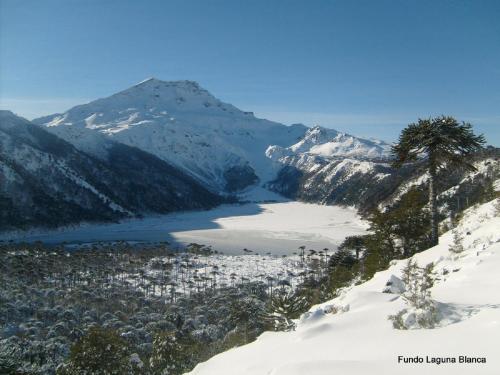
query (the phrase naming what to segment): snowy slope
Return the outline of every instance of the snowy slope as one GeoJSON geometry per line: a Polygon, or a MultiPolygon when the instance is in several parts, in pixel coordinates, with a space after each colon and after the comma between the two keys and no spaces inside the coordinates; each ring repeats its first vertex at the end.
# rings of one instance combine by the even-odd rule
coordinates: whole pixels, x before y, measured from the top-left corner
{"type": "Polygon", "coordinates": [[[378,158],[386,154],[387,145],[381,142],[364,140],[332,130],[317,127],[310,129],[300,124],[288,126],[255,117],[252,112],[244,112],[230,104],[221,101],[193,81],[174,81],[168,82],[151,78],[107,98],[96,100],[87,104],[77,106],[62,114],[57,114],[34,120],[38,124],[45,125],[47,129],[84,150],[100,157],[105,157],[105,143],[102,137],[95,137],[96,132],[115,140],[145,150],[182,169],[218,190],[239,190],[258,181],[264,183],[274,178],[280,167],[266,156],[266,150],[271,146],[296,154],[301,153],[331,157],[378,158]],[[231,189],[231,179],[239,179],[241,186],[231,189]]]}
{"type": "Polygon", "coordinates": [[[414,256],[420,267],[434,261],[439,278],[432,290],[433,297],[439,304],[440,313],[444,316],[439,327],[434,329],[395,330],[387,317],[400,311],[406,305],[399,294],[382,293],[392,276],[400,277],[405,261],[395,261],[389,269],[378,273],[369,281],[351,288],[334,300],[314,307],[302,317],[296,331],[284,333],[264,333],[254,343],[225,352],[196,367],[192,373],[197,375],[252,374],[292,375],[307,374],[320,375],[341,374],[345,375],[438,374],[479,374],[484,375],[500,373],[500,358],[498,354],[498,343],[500,339],[500,279],[498,271],[500,267],[500,220],[498,209],[500,204],[498,200],[467,210],[458,228],[463,235],[465,251],[459,257],[451,256],[448,247],[452,240],[451,231],[441,236],[439,245],[414,256]],[[485,357],[487,363],[459,363],[458,356],[485,357]],[[457,363],[426,363],[426,357],[454,357],[457,363]],[[398,356],[414,357],[421,356],[424,362],[419,364],[398,363],[398,356]]]}

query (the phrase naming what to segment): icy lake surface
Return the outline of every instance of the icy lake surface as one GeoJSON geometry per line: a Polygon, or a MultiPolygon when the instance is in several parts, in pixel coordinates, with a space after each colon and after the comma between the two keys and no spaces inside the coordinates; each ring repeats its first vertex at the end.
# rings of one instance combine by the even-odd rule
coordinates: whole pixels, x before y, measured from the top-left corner
{"type": "Polygon", "coordinates": [[[229,254],[242,254],[243,247],[262,254],[269,253],[276,255],[292,254],[300,246],[318,250],[325,248],[333,249],[348,235],[362,234],[366,229],[366,223],[361,220],[354,209],[335,206],[327,206],[297,202],[280,202],[276,203],[255,203],[224,205],[211,210],[179,213],[126,221],[114,224],[94,224],[61,230],[18,234],[15,239],[19,241],[41,241],[52,244],[64,242],[73,243],[89,243],[103,241],[115,241],[119,240],[143,242],[152,242],[167,241],[179,247],[193,242],[211,246],[216,250],[229,254]]]}

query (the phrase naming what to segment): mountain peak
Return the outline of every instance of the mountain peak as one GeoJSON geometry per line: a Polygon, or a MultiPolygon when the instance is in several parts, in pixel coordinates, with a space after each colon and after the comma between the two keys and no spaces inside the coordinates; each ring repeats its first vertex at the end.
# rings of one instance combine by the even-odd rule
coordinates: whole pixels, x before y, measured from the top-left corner
{"type": "Polygon", "coordinates": [[[13,118],[22,119],[20,118],[22,117],[18,116],[11,111],[9,110],[4,110],[0,109],[0,119],[4,120],[7,119],[15,119],[13,118]]]}
{"type": "MultiPolygon", "coordinates": [[[[212,101],[213,103],[218,102],[213,95],[199,85],[197,82],[188,80],[166,81],[151,77],[113,95],[108,98],[126,98],[133,99],[137,104],[142,102],[147,101],[157,107],[159,102],[165,103],[166,101],[175,102],[182,105],[186,101],[195,102],[200,101],[203,103],[207,101],[212,101]]],[[[135,103],[128,103],[132,106],[135,103]]]]}
{"type": "Polygon", "coordinates": [[[148,78],[147,78],[141,81],[135,85],[133,86],[137,86],[145,84],[149,82],[156,81],[161,81],[154,77],[150,77],[148,78]]]}
{"type": "Polygon", "coordinates": [[[132,86],[131,88],[138,87],[169,87],[184,88],[201,89],[200,85],[196,81],[188,80],[177,80],[169,81],[161,80],[155,77],[150,77],[132,86]]]}
{"type": "Polygon", "coordinates": [[[13,113],[12,111],[8,110],[0,110],[0,129],[4,129],[12,128],[19,125],[28,123],[28,120],[13,113]]]}
{"type": "Polygon", "coordinates": [[[77,106],[62,114],[57,114],[33,120],[34,122],[48,126],[74,125],[104,132],[116,133],[140,125],[163,125],[181,120],[186,124],[202,121],[206,124],[208,117],[219,124],[221,117],[233,118],[229,122],[234,123],[236,117],[248,119],[252,117],[229,104],[223,103],[202,87],[197,82],[188,80],[164,81],[154,77],[150,77],[126,89],[104,98],[98,99],[86,104],[77,106]]]}

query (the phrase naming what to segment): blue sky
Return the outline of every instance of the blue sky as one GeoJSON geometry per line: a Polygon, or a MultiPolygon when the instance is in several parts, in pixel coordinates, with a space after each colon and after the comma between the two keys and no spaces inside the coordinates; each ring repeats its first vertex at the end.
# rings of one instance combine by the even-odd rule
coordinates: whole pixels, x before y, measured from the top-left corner
{"type": "Polygon", "coordinates": [[[485,134],[490,144],[500,145],[500,1],[377,0],[357,1],[277,1],[202,0],[198,1],[56,0],[0,0],[0,105],[28,118],[63,111],[77,104],[109,95],[151,76],[165,80],[188,79],[197,81],[216,96],[245,110],[253,110],[258,116],[287,123],[302,122],[308,125],[320,124],[358,135],[394,140],[404,126],[420,117],[445,114],[473,123],[477,131],[485,134]]]}

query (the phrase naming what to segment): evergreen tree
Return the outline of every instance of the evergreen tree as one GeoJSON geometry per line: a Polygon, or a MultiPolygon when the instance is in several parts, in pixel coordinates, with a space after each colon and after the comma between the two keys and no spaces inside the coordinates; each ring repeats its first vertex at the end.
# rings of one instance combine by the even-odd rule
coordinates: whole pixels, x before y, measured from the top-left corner
{"type": "Polygon", "coordinates": [[[358,273],[358,265],[359,261],[353,255],[351,251],[345,247],[339,247],[339,250],[332,255],[328,264],[329,282],[328,288],[330,293],[330,297],[336,296],[339,289],[348,286],[354,280],[358,273]]]}
{"type": "Polygon", "coordinates": [[[265,320],[265,306],[263,302],[257,298],[250,295],[249,297],[237,298],[230,304],[229,319],[230,323],[235,326],[237,330],[242,332],[244,341],[246,343],[253,339],[255,335],[255,332],[259,331],[262,326],[266,325],[265,320]]]}
{"type": "Polygon", "coordinates": [[[84,375],[88,374],[97,375],[129,375],[138,373],[140,369],[134,368],[134,364],[131,361],[131,354],[127,342],[122,338],[114,330],[97,327],[93,327],[89,329],[88,333],[72,346],[71,349],[68,362],[58,369],[58,375],[84,375]]]}
{"type": "Polygon", "coordinates": [[[482,194],[480,201],[481,203],[485,203],[490,201],[496,198],[496,192],[494,186],[494,180],[490,178],[488,178],[483,182],[485,183],[481,185],[483,189],[482,194]]]}
{"type": "Polygon", "coordinates": [[[431,231],[430,238],[432,247],[438,243],[438,215],[436,201],[436,180],[437,170],[445,165],[448,167],[459,166],[474,170],[474,166],[467,161],[467,157],[472,153],[481,149],[486,139],[481,135],[474,135],[471,124],[465,123],[460,124],[453,117],[440,116],[436,118],[420,119],[403,130],[396,145],[392,149],[392,153],[395,159],[393,165],[399,167],[408,162],[416,161],[419,156],[425,156],[426,164],[429,175],[429,202],[431,214],[431,231]]]}
{"type": "Polygon", "coordinates": [[[398,203],[397,207],[391,210],[385,215],[387,220],[391,223],[393,233],[398,240],[399,251],[402,257],[409,257],[427,248],[429,244],[429,234],[430,223],[429,212],[425,208],[425,200],[422,192],[413,187],[404,195],[398,203]]]}
{"type": "Polygon", "coordinates": [[[333,269],[340,266],[350,268],[356,263],[356,259],[351,252],[351,251],[344,247],[339,247],[339,251],[338,249],[331,257],[328,265],[330,269],[333,269]]]}
{"type": "Polygon", "coordinates": [[[454,229],[452,232],[453,236],[453,241],[450,245],[449,247],[449,251],[453,253],[458,254],[464,251],[463,242],[463,238],[458,229],[454,229]]]}
{"type": "Polygon", "coordinates": [[[21,365],[22,360],[14,350],[8,348],[0,350],[0,374],[9,375],[20,375],[24,373],[18,368],[22,366],[21,365]]]}
{"type": "Polygon", "coordinates": [[[353,250],[355,253],[356,259],[360,259],[361,250],[363,249],[364,245],[364,236],[349,236],[344,239],[344,241],[340,244],[339,249],[346,249],[353,250]]]}
{"type": "Polygon", "coordinates": [[[296,319],[300,317],[300,315],[306,311],[310,305],[305,297],[292,291],[284,289],[276,292],[270,302],[269,313],[267,317],[274,329],[278,331],[287,331],[295,329],[295,325],[292,319],[296,319]]]}
{"type": "Polygon", "coordinates": [[[426,267],[422,268],[418,267],[417,263],[411,259],[409,259],[407,265],[402,272],[403,276],[402,279],[405,284],[406,291],[403,294],[403,298],[413,307],[417,309],[425,309],[429,303],[431,295],[430,290],[434,283],[433,272],[433,263],[428,264],[426,267]]]}
{"type": "Polygon", "coordinates": [[[153,340],[153,351],[150,357],[150,367],[155,375],[173,375],[182,374],[185,372],[190,370],[194,365],[192,360],[194,356],[192,354],[199,348],[195,348],[195,344],[189,338],[183,337],[177,332],[163,332],[156,335],[153,340]]]}
{"type": "Polygon", "coordinates": [[[370,234],[363,237],[364,251],[360,260],[363,278],[368,279],[377,271],[387,268],[391,260],[395,259],[399,259],[411,256],[425,249],[429,246],[429,231],[430,223],[428,211],[424,209],[425,203],[425,197],[421,192],[414,188],[403,195],[397,204],[383,212],[379,210],[375,210],[369,217],[370,227],[370,234]]]}

